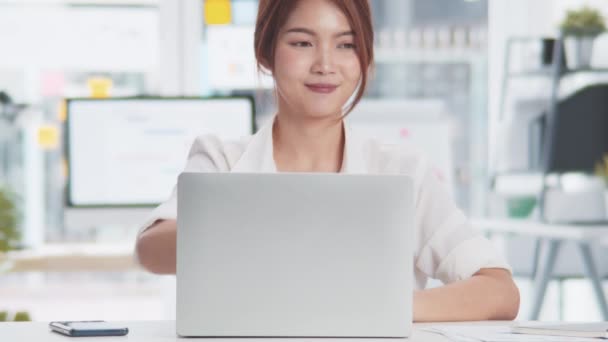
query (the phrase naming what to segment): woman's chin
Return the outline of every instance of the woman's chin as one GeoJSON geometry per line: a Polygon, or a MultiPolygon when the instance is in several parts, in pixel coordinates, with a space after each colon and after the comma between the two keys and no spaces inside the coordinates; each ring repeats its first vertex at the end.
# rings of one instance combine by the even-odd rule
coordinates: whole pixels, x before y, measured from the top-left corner
{"type": "Polygon", "coordinates": [[[312,105],[310,102],[306,105],[302,107],[306,108],[303,112],[308,116],[316,118],[321,118],[340,117],[342,114],[342,107],[334,102],[330,103],[319,102],[315,102],[312,105]]]}
{"type": "Polygon", "coordinates": [[[319,119],[340,118],[342,114],[342,113],[340,109],[333,110],[328,112],[327,108],[316,108],[314,109],[310,109],[306,112],[306,116],[311,118],[314,119],[319,119]]]}

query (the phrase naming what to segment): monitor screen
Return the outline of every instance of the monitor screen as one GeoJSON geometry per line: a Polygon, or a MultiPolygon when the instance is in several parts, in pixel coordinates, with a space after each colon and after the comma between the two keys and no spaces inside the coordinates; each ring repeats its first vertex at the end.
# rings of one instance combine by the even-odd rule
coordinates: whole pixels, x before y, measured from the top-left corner
{"type": "Polygon", "coordinates": [[[67,138],[68,172],[68,192],[67,197],[69,206],[140,206],[155,205],[167,199],[186,164],[188,153],[195,138],[200,135],[212,134],[223,140],[235,140],[253,133],[253,102],[249,97],[233,98],[158,98],[136,99],[74,99],[68,101],[67,138]]]}
{"type": "Polygon", "coordinates": [[[434,99],[363,99],[347,118],[351,127],[364,136],[374,138],[383,143],[394,145],[409,145],[425,154],[434,167],[434,173],[448,184],[448,189],[452,190],[454,168],[452,159],[453,151],[452,129],[447,110],[443,101],[434,99]]]}

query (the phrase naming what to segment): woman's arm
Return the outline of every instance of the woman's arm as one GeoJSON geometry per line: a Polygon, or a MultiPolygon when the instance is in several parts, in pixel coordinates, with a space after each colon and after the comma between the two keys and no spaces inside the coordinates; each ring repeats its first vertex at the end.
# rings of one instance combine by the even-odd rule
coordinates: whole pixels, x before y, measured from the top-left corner
{"type": "MultiPolygon", "coordinates": [[[[503,269],[482,269],[471,278],[436,288],[418,291],[414,295],[414,321],[419,322],[442,321],[511,320],[516,317],[519,309],[519,291],[513,281],[509,272],[503,269]]],[[[157,222],[138,237],[136,249],[138,258],[142,266],[151,272],[158,274],[176,274],[176,220],[163,220],[157,222]]]]}
{"type": "Polygon", "coordinates": [[[479,271],[470,278],[440,287],[414,292],[414,321],[419,322],[446,321],[470,321],[493,320],[513,320],[517,316],[520,300],[519,291],[508,271],[503,269],[486,268],[479,271]]]}
{"type": "Polygon", "coordinates": [[[158,274],[176,274],[176,234],[177,220],[159,220],[139,236],[136,245],[136,251],[140,264],[148,271],[158,274]]]}

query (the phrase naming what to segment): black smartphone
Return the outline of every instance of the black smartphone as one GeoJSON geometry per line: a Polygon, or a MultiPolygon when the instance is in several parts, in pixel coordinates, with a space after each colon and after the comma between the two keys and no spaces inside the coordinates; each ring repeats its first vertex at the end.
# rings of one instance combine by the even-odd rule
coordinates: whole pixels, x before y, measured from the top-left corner
{"type": "Polygon", "coordinates": [[[60,321],[50,323],[49,325],[52,331],[68,336],[76,337],[91,336],[123,336],[128,334],[128,328],[126,327],[104,321],[60,321]]]}

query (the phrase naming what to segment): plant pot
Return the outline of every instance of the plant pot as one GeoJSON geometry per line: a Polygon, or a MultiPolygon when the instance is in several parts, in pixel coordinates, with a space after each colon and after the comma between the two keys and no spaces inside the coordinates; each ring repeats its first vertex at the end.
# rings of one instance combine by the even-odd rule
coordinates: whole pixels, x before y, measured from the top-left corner
{"type": "Polygon", "coordinates": [[[593,51],[593,47],[596,36],[594,35],[584,35],[573,37],[573,44],[571,45],[574,51],[571,55],[573,58],[573,63],[572,67],[578,69],[587,69],[591,68],[591,63],[593,51]]]}
{"type": "Polygon", "coordinates": [[[507,204],[508,216],[512,218],[525,218],[529,217],[536,205],[537,199],[533,196],[518,196],[507,199],[507,204]]]}

